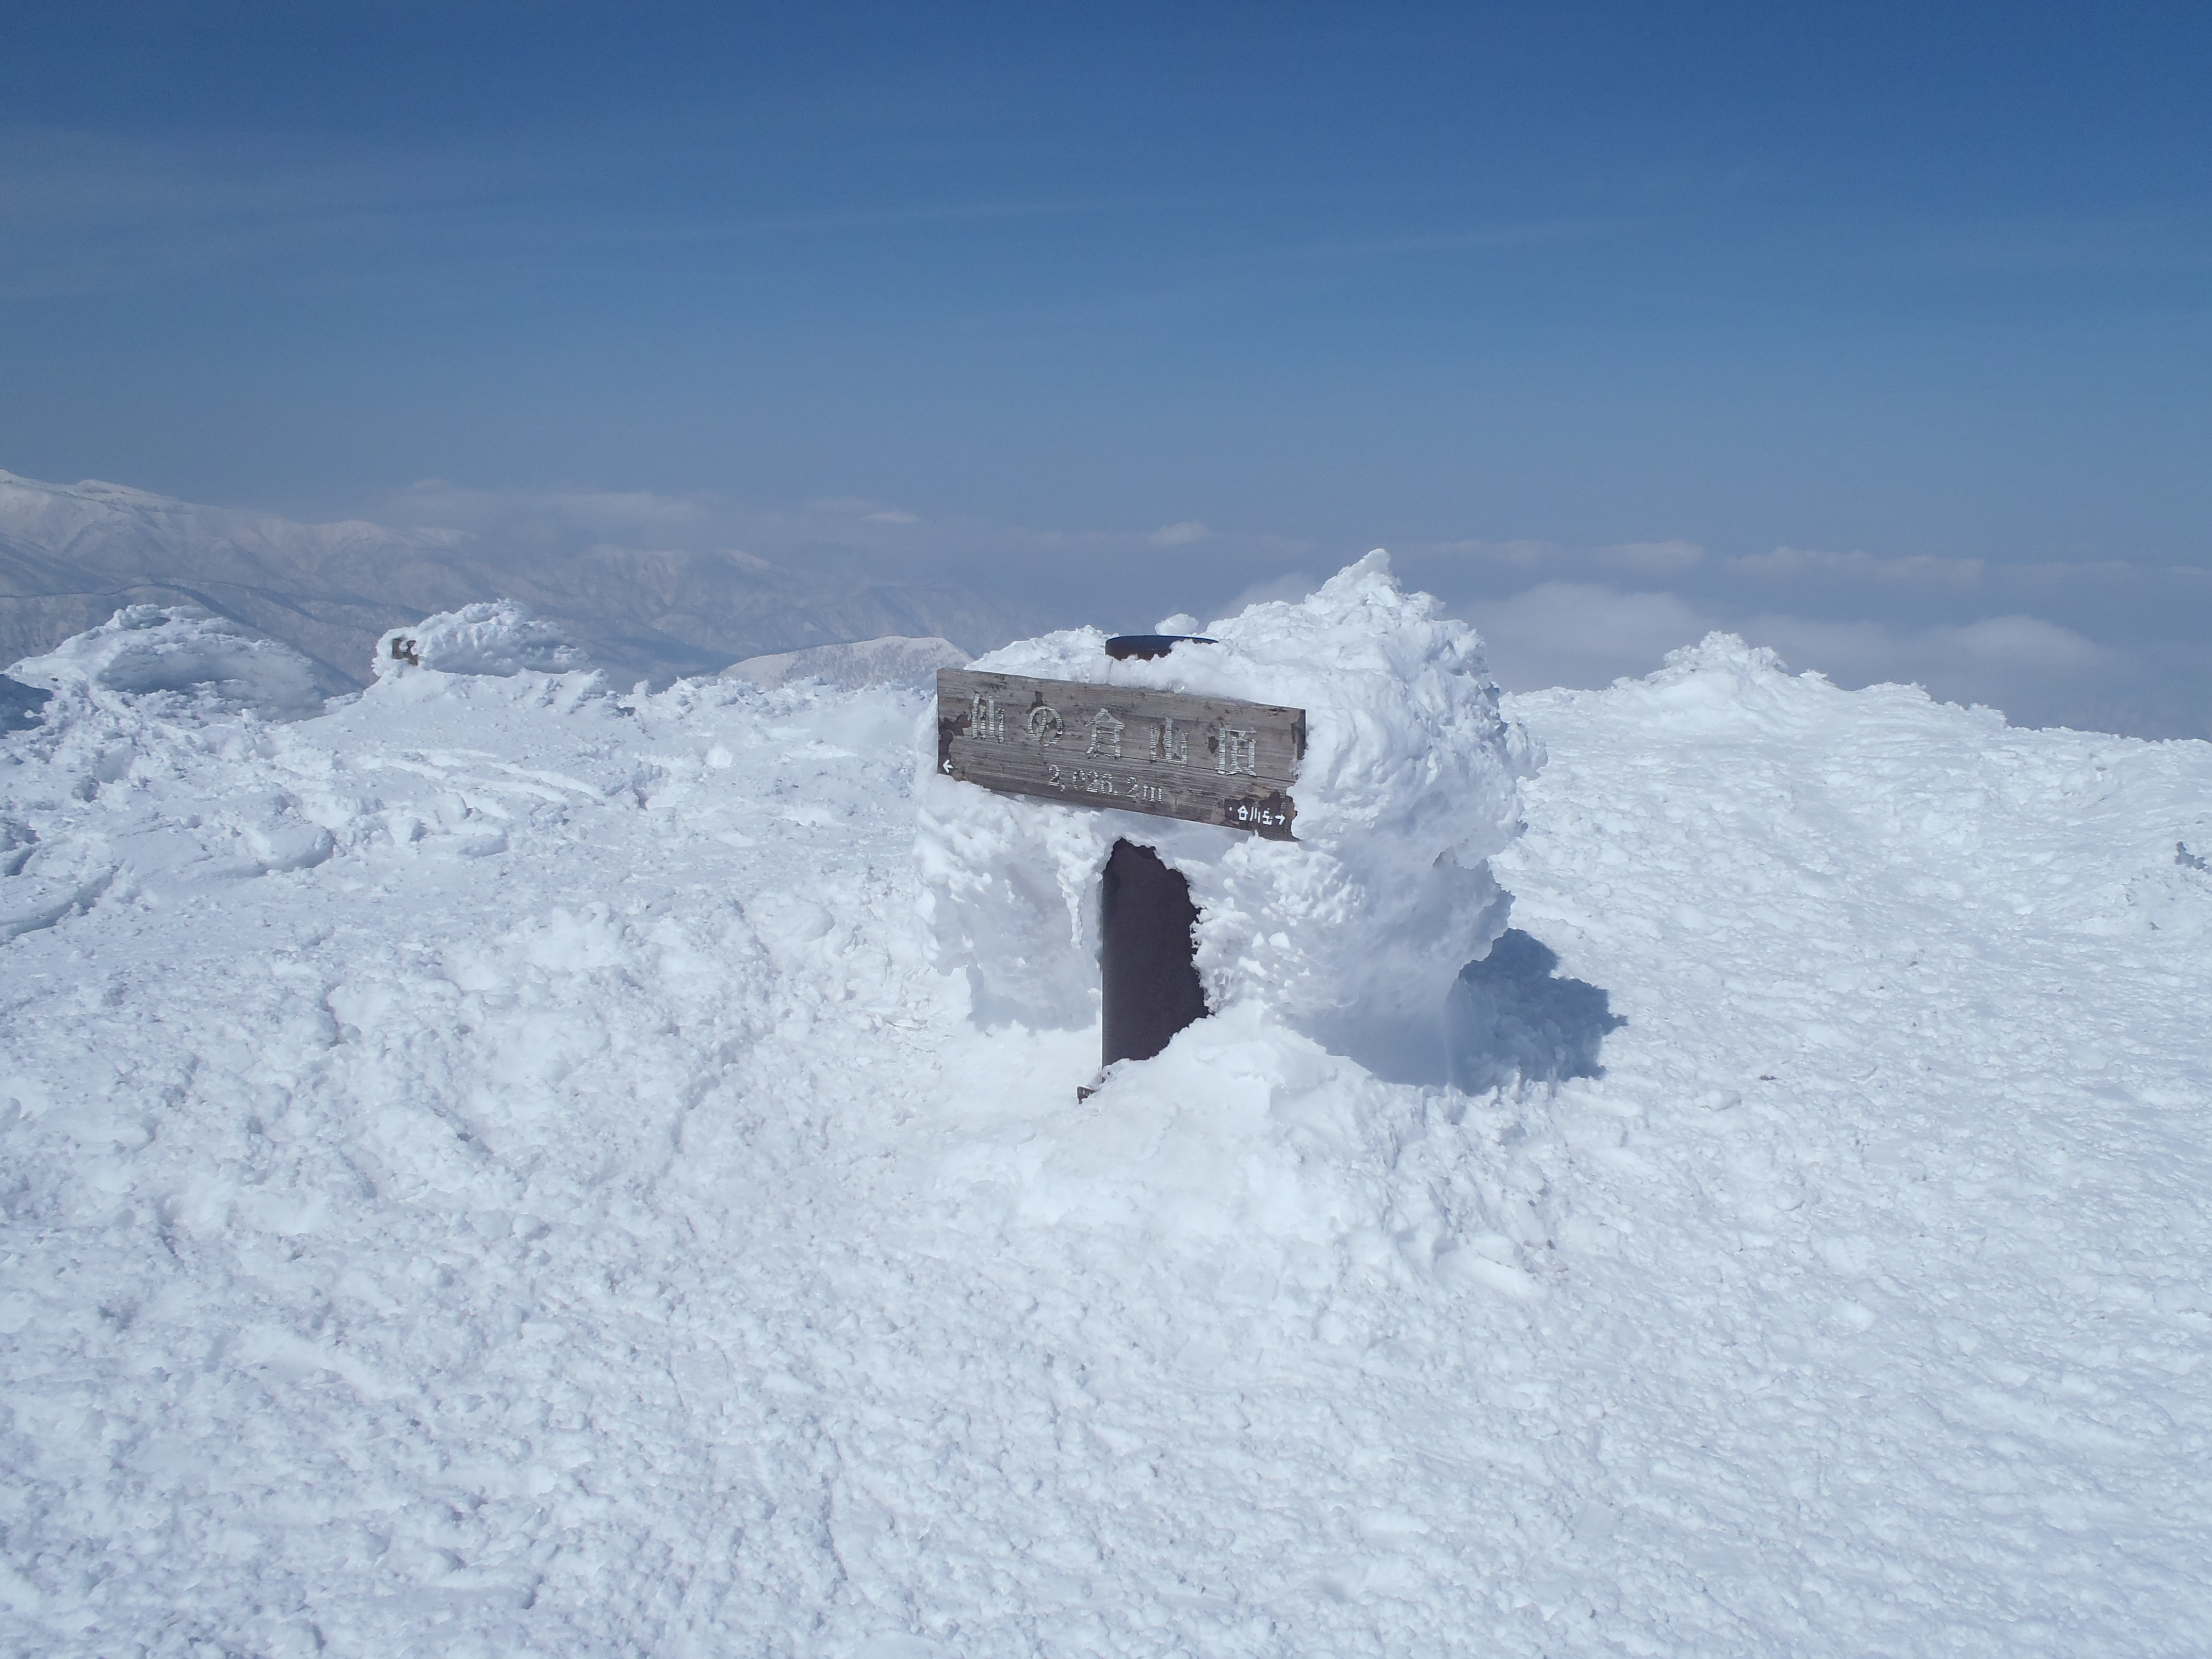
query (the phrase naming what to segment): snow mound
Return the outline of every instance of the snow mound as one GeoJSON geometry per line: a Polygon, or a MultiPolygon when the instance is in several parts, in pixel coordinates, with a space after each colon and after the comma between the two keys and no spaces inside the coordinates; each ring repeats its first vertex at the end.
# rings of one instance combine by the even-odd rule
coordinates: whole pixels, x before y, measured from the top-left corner
{"type": "Polygon", "coordinates": [[[1309,744],[1297,788],[1297,842],[1265,841],[1210,825],[1010,797],[934,775],[933,731],[924,732],[916,785],[925,908],[942,966],[966,972],[981,1021],[1066,1030],[1096,1018],[1098,876],[1117,838],[1150,846],[1188,879],[1197,908],[1198,968],[1216,1013],[1252,1002],[1300,1033],[1389,1077],[1441,1077],[1443,1002],[1457,973],[1504,929],[1507,904],[1486,863],[1519,830],[1516,778],[1533,775],[1536,757],[1527,735],[1501,716],[1474,629],[1443,616],[1434,598],[1403,592],[1378,550],[1300,602],[1263,602],[1205,629],[1217,644],[1183,643],[1159,659],[1115,661],[1097,629],[1068,630],[1010,645],[978,660],[976,667],[1030,676],[1200,693],[1305,708],[1309,744]]]}
{"type": "Polygon", "coordinates": [[[938,669],[963,667],[969,659],[968,653],[942,637],[889,636],[748,658],[724,670],[721,678],[744,680],[767,690],[807,679],[817,679],[837,690],[856,690],[876,684],[930,688],[938,669]]]}
{"type": "Polygon", "coordinates": [[[1233,1316],[1313,1305],[1315,1288],[1356,1283],[1378,1292],[1413,1282],[1449,1290],[1471,1281],[1517,1297],[1536,1295],[1544,1237],[1528,1226],[1527,1196],[1512,1203],[1480,1155],[1482,1118],[1462,1133],[1469,1103],[1441,1091],[1391,1085],[1276,1023],[1254,1003],[1191,1025],[1142,1067],[1118,1066],[1083,1107],[1071,1112],[1065,1093],[1030,1088],[1017,1103],[961,1101],[947,1112],[952,1146],[937,1169],[941,1190],[957,1194],[963,1225],[989,1230],[1067,1230],[1090,1240],[1111,1240],[1131,1258],[1153,1253],[1199,1263],[1215,1310],[1233,1316]]]}
{"type": "Polygon", "coordinates": [[[505,599],[467,605],[458,611],[432,614],[416,624],[388,630],[379,639],[371,665],[379,680],[396,678],[416,668],[449,674],[508,677],[527,672],[561,673],[587,669],[592,665],[585,652],[568,641],[556,624],[537,617],[516,601],[505,599]]]}
{"type": "Polygon", "coordinates": [[[1504,699],[1552,757],[1518,791],[1528,828],[1493,858],[1516,922],[1455,992],[1514,1084],[1481,1091],[1392,1084],[1243,1000],[1076,1103],[1095,1032],[980,1028],[966,981],[932,968],[914,850],[915,692],[684,680],[659,694],[605,696],[591,676],[410,674],[308,721],[168,720],[159,700],[103,692],[0,743],[0,1284],[1,1653],[313,1654],[1207,1655],[2150,1656],[2212,1653],[2203,1540],[2212,1513],[2212,745],[2018,730],[1900,686],[1846,693],[1721,639],[1639,683],[1504,699]]]}
{"type": "Polygon", "coordinates": [[[291,647],[197,606],[137,605],[123,607],[107,622],[68,640],[46,654],[21,659],[7,671],[13,680],[57,693],[92,691],[136,698],[154,697],[216,713],[249,711],[275,720],[296,720],[321,714],[324,701],[313,663],[291,647]]]}

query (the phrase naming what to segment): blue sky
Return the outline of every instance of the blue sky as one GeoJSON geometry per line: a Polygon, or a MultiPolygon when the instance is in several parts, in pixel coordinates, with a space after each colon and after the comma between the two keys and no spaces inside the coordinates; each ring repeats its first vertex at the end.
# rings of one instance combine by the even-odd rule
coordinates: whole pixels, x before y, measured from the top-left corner
{"type": "Polygon", "coordinates": [[[429,501],[653,498],[719,503],[700,520],[795,557],[764,526],[892,514],[851,543],[891,567],[1057,593],[1070,608],[1197,609],[1380,544],[1497,633],[1542,587],[1553,633],[1606,641],[1607,605],[1643,606],[1579,674],[1636,668],[1668,628],[1794,617],[1802,665],[1939,680],[1960,628],[2017,615],[2058,627],[2129,670],[2168,714],[2106,716],[2187,730],[2212,557],[2212,11],[2197,5],[818,6],[248,3],[13,8],[0,68],[0,467],[310,514],[399,515],[429,501]],[[1883,649],[1838,643],[1841,625],[1887,629],[1883,649]]]}

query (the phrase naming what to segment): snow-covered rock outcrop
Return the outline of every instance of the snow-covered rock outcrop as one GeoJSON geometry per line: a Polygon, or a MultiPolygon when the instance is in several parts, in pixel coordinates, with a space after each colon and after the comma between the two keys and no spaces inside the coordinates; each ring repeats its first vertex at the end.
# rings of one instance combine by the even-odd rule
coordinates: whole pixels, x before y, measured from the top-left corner
{"type": "Polygon", "coordinates": [[[524,672],[565,673],[591,667],[587,653],[568,641],[557,624],[534,616],[527,607],[508,599],[473,604],[426,617],[420,623],[389,629],[379,639],[371,667],[380,681],[420,669],[450,674],[509,677],[524,672]]]}
{"type": "Polygon", "coordinates": [[[105,623],[67,640],[50,653],[22,659],[7,669],[9,678],[63,695],[74,692],[136,697],[162,696],[177,704],[222,712],[251,711],[270,719],[293,720],[321,714],[324,702],[315,666],[302,653],[197,606],[136,605],[122,607],[105,623]]]}
{"type": "Polygon", "coordinates": [[[1254,1004],[1294,1029],[1386,1074],[1428,1074],[1438,1062],[1443,1000],[1457,973],[1504,929],[1506,905],[1486,861],[1511,841],[1519,825],[1516,778],[1534,771],[1529,740],[1500,714],[1474,629],[1443,616],[1432,597],[1403,592],[1378,550],[1300,602],[1260,604],[1205,629],[1215,644],[1182,643],[1160,659],[1115,661],[1097,629],[1072,629],[1005,647],[975,665],[1025,676],[1187,691],[1305,708],[1309,741],[1297,788],[1297,842],[1261,840],[1213,825],[1001,795],[934,775],[933,732],[918,763],[919,848],[927,889],[924,902],[942,966],[968,975],[979,1019],[1053,1030],[1085,1024],[1097,1014],[1097,878],[1117,838],[1151,847],[1188,878],[1197,908],[1198,966],[1215,1012],[1254,1004]]]}

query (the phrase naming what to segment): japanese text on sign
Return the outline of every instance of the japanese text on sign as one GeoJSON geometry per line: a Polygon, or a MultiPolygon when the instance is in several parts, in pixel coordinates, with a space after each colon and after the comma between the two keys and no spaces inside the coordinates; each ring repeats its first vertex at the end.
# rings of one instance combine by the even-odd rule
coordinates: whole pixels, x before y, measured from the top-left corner
{"type": "Polygon", "coordinates": [[[939,770],[941,775],[1002,792],[1222,824],[1275,839],[1291,839],[1295,805],[1290,794],[1305,746],[1305,714],[1301,709],[1195,695],[947,669],[938,680],[939,770]]]}

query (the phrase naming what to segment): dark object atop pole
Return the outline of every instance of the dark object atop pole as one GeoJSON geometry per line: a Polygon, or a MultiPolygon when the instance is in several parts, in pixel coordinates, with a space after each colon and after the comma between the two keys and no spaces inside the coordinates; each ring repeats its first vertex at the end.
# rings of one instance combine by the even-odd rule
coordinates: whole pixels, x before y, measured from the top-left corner
{"type": "Polygon", "coordinates": [[[1102,896],[1102,1064],[1151,1058],[1162,1051],[1175,1034],[1209,1012],[1194,962],[1196,913],[1184,876],[1169,868],[1151,848],[1117,840],[1104,870],[1102,896]]]}
{"type": "Polygon", "coordinates": [[[1166,655],[1174,645],[1182,642],[1215,644],[1215,640],[1203,636],[1151,634],[1114,636],[1107,640],[1105,648],[1109,657],[1118,660],[1134,659],[1149,659],[1166,655]]]}

